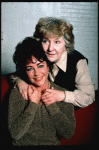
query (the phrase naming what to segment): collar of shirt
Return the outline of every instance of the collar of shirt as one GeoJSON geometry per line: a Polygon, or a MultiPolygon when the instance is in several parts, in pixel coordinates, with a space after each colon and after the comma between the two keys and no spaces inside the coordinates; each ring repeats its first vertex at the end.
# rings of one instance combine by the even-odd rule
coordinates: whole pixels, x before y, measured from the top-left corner
{"type": "Polygon", "coordinates": [[[67,51],[64,51],[62,54],[62,55],[60,59],[55,65],[57,66],[65,72],[66,72],[66,70],[67,64],[66,66],[67,62],[66,64],[67,60],[67,51]]]}
{"type": "Polygon", "coordinates": [[[66,71],[67,65],[66,61],[67,63],[67,51],[64,51],[62,54],[62,55],[59,61],[55,64],[53,64],[53,68],[51,73],[49,70],[49,78],[52,79],[50,80],[54,82],[56,75],[58,74],[59,68],[63,70],[65,73],[66,71]]]}

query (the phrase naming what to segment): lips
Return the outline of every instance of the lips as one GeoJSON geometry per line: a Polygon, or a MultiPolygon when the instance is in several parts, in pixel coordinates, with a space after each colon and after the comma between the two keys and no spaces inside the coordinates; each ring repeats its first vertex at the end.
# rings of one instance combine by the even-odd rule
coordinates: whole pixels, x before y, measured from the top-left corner
{"type": "Polygon", "coordinates": [[[47,53],[47,55],[56,55],[52,53],[51,53],[47,53]]]}
{"type": "Polygon", "coordinates": [[[52,57],[56,55],[51,53],[46,53],[47,56],[52,57]]]}
{"type": "Polygon", "coordinates": [[[43,76],[40,77],[34,78],[33,78],[36,82],[37,80],[37,82],[42,80],[43,76]]]}

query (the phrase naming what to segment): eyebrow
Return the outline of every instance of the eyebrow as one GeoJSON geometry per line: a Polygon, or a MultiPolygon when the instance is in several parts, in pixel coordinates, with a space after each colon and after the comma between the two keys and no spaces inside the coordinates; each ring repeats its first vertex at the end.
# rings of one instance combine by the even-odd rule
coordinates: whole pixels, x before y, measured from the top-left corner
{"type": "Polygon", "coordinates": [[[42,39],[49,39],[47,38],[43,37],[45,38],[42,39]]]}
{"type": "MultiPolygon", "coordinates": [[[[43,39],[50,39],[45,37],[44,37],[43,39]]],[[[59,37],[54,40],[57,40],[61,37],[59,37]]]]}
{"type": "Polygon", "coordinates": [[[33,67],[31,66],[25,66],[28,67],[33,67]]]}
{"type": "MultiPolygon", "coordinates": [[[[38,66],[42,63],[44,62],[41,62],[36,65],[38,66]]],[[[28,65],[25,67],[31,67],[33,66],[28,66],[28,65]]]]}

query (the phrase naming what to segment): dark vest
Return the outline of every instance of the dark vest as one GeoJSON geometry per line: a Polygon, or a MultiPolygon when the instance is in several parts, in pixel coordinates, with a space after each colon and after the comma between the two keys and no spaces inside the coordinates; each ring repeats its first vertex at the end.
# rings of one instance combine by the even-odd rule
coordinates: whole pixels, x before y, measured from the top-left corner
{"type": "Polygon", "coordinates": [[[56,77],[55,76],[55,80],[54,83],[60,86],[69,90],[70,91],[74,91],[76,89],[75,84],[75,79],[77,71],[76,66],[78,61],[82,59],[86,59],[88,64],[88,59],[84,57],[81,53],[75,50],[72,52],[72,53],[67,55],[67,68],[66,72],[63,72],[59,67],[59,71],[56,77]]]}

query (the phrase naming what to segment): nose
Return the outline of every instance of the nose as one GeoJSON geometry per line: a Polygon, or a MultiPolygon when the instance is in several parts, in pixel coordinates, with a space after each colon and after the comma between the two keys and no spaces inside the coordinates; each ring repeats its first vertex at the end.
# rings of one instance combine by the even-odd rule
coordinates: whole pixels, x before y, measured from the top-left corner
{"type": "Polygon", "coordinates": [[[51,41],[49,44],[48,51],[50,51],[50,52],[54,50],[54,45],[51,41]]]}
{"type": "Polygon", "coordinates": [[[37,76],[39,75],[39,69],[37,67],[34,71],[34,75],[37,76]]]}

